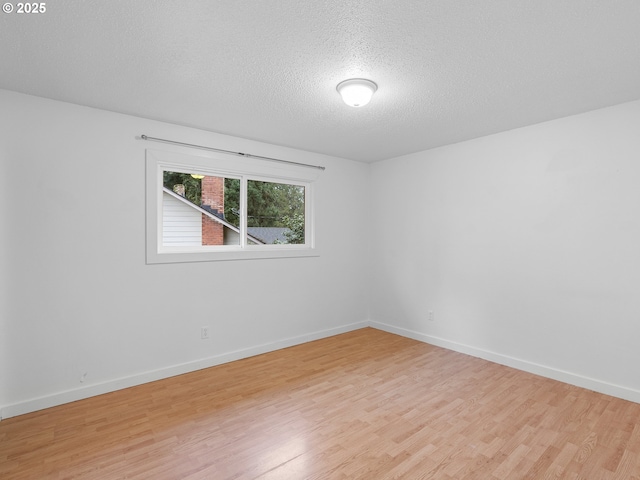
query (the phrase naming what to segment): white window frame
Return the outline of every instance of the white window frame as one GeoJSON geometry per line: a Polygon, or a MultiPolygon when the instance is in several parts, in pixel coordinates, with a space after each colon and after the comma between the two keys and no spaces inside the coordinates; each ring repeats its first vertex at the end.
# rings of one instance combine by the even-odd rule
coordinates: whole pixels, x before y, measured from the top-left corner
{"type": "Polygon", "coordinates": [[[197,262],[320,256],[315,237],[314,183],[320,174],[320,170],[300,165],[283,164],[256,159],[235,157],[215,152],[201,154],[163,151],[146,149],[146,264],[197,262]],[[163,171],[192,173],[229,178],[239,178],[241,182],[240,215],[240,245],[186,247],[182,246],[164,246],[162,238],[163,200],[163,171]],[[246,208],[247,180],[252,180],[305,186],[305,244],[250,245],[247,241],[246,208]]]}

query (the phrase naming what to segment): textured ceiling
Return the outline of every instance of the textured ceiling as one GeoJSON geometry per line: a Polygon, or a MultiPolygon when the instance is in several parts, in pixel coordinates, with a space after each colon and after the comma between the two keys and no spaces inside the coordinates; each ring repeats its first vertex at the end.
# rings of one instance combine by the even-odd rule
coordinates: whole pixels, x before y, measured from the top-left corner
{"type": "Polygon", "coordinates": [[[640,0],[425,0],[417,1],[291,0],[109,1],[61,0],[47,2],[44,14],[0,14],[0,88],[363,161],[375,161],[640,98],[640,0]],[[356,110],[343,104],[334,87],[349,77],[367,77],[380,86],[370,105],[356,110]]]}

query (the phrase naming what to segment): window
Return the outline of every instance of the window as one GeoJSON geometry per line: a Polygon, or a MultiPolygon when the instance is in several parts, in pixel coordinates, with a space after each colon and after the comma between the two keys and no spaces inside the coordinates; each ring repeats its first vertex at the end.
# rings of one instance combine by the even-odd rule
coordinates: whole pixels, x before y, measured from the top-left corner
{"type": "Polygon", "coordinates": [[[310,256],[318,255],[314,237],[313,183],[319,172],[305,166],[278,164],[261,160],[229,157],[222,154],[198,155],[147,150],[147,263],[161,263],[310,256]]]}

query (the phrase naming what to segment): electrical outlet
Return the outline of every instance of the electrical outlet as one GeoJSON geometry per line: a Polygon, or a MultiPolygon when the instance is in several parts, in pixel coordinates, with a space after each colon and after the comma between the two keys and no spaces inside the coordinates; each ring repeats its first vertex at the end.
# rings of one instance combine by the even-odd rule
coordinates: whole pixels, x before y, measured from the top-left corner
{"type": "Polygon", "coordinates": [[[432,322],[435,321],[434,313],[433,311],[429,311],[428,314],[428,321],[432,322]]]}
{"type": "Polygon", "coordinates": [[[209,339],[209,328],[208,326],[205,326],[201,327],[201,339],[209,339]]]}

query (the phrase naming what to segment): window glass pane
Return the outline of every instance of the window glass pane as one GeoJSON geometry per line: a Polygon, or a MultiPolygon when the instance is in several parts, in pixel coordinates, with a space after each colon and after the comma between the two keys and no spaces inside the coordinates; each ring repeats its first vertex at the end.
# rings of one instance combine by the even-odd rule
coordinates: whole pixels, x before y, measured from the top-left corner
{"type": "Polygon", "coordinates": [[[163,171],[162,220],[163,246],[183,246],[181,247],[236,245],[240,245],[238,208],[240,195],[239,188],[240,181],[236,179],[205,175],[194,172],[187,173],[170,171],[163,171]]]}
{"type": "Polygon", "coordinates": [[[247,227],[248,243],[269,244],[305,244],[305,186],[251,180],[247,180],[247,227]]]}

